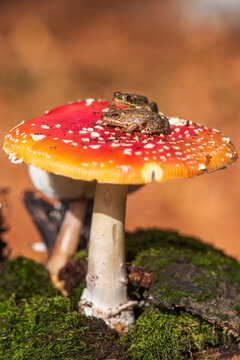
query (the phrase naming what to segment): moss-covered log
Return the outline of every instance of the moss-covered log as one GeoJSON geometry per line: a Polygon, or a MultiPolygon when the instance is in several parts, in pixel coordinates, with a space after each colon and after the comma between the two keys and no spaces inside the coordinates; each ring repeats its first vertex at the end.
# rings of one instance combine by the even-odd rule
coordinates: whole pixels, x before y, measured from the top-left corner
{"type": "Polygon", "coordinates": [[[128,243],[127,247],[129,259],[133,263],[130,273],[130,280],[136,287],[138,278],[137,266],[142,278],[139,284],[146,300],[162,308],[173,309],[180,307],[200,316],[209,321],[231,331],[240,334],[240,264],[234,259],[225,255],[220,251],[194,238],[182,236],[175,232],[154,230],[149,232],[140,231],[136,233],[128,235],[128,243]]]}

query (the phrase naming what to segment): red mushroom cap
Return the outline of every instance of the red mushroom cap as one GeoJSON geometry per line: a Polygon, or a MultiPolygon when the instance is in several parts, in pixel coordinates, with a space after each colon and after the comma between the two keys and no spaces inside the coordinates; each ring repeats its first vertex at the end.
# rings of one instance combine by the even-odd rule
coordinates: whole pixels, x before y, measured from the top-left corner
{"type": "Polygon", "coordinates": [[[143,135],[139,132],[129,133],[122,132],[113,127],[107,126],[101,119],[101,115],[109,109],[109,101],[88,99],[83,101],[79,101],[59,107],[47,113],[43,116],[24,122],[12,129],[5,139],[4,149],[14,163],[24,161],[49,172],[87,181],[96,180],[103,183],[130,184],[142,184],[155,180],[160,182],[168,179],[180,177],[190,177],[223,168],[233,163],[237,158],[237,154],[229,138],[222,136],[218,130],[212,130],[204,126],[176,118],[169,118],[170,126],[169,132],[164,135],[143,135]]]}

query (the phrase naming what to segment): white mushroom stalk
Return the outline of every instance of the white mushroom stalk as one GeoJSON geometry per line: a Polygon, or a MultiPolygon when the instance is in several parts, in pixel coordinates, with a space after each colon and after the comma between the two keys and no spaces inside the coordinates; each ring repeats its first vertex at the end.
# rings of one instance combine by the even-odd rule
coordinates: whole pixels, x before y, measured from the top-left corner
{"type": "Polygon", "coordinates": [[[89,316],[101,317],[107,324],[119,330],[127,329],[130,325],[134,323],[134,317],[132,308],[137,303],[133,301],[128,301],[127,294],[127,278],[125,262],[125,216],[127,189],[127,185],[98,184],[96,190],[91,229],[89,247],[87,280],[87,286],[84,290],[79,305],[80,310],[89,316]]]}

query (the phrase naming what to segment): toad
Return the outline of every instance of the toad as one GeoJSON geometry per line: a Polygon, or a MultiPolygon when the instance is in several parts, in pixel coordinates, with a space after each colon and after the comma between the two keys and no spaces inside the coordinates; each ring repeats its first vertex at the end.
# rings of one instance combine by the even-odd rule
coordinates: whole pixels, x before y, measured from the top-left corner
{"type": "Polygon", "coordinates": [[[117,92],[115,92],[114,95],[113,99],[110,105],[110,111],[117,109],[133,109],[131,108],[139,109],[143,109],[157,113],[158,113],[158,107],[156,103],[154,102],[149,103],[148,98],[145,96],[136,94],[132,94],[117,92]]]}
{"type": "Polygon", "coordinates": [[[154,134],[164,134],[168,132],[170,125],[167,117],[157,113],[151,111],[145,110],[131,109],[126,110],[113,110],[102,115],[102,119],[104,123],[108,125],[117,127],[121,131],[130,133],[135,131],[139,131],[143,134],[149,135],[154,134]]]}

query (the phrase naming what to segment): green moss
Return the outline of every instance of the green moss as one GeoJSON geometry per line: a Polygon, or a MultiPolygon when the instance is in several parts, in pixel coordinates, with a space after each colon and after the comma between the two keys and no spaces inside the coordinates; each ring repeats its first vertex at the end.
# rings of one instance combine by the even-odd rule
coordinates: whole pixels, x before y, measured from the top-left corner
{"type": "Polygon", "coordinates": [[[203,243],[199,240],[195,238],[186,236],[179,235],[179,233],[175,231],[169,231],[154,229],[146,230],[140,230],[133,233],[126,233],[126,243],[127,261],[131,261],[135,259],[138,253],[144,250],[152,249],[156,249],[160,246],[163,248],[168,248],[169,246],[175,249],[177,248],[180,250],[188,249],[190,248],[195,251],[203,251],[204,253],[212,247],[203,243]]]}
{"type": "Polygon", "coordinates": [[[216,267],[221,267],[221,274],[229,274],[235,283],[240,283],[240,264],[234,259],[224,255],[222,251],[218,250],[207,244],[206,244],[195,238],[181,235],[177,232],[172,231],[154,230],[143,231],[145,230],[140,230],[134,233],[126,233],[126,242],[127,260],[136,263],[140,263],[139,254],[147,253],[152,250],[152,251],[157,250],[161,251],[162,257],[161,262],[163,266],[167,265],[171,259],[179,260],[187,255],[188,255],[198,267],[204,266],[211,270],[215,271],[216,267]],[[230,275],[228,272],[230,269],[230,275]]]}
{"type": "Polygon", "coordinates": [[[77,263],[80,259],[85,258],[88,256],[88,252],[87,249],[83,249],[77,252],[72,256],[72,261],[73,259],[74,263],[77,263]]]}
{"type": "Polygon", "coordinates": [[[82,280],[79,285],[75,288],[69,297],[71,300],[71,301],[75,307],[76,309],[78,305],[78,301],[79,302],[83,291],[86,286],[86,284],[85,280],[82,280]]]}
{"type": "Polygon", "coordinates": [[[138,319],[135,327],[126,335],[121,340],[121,344],[127,348],[132,356],[132,360],[154,360],[158,359],[165,360],[180,360],[190,358],[191,353],[200,351],[209,347],[229,342],[233,340],[230,336],[224,334],[222,330],[218,329],[209,323],[196,316],[194,316],[184,311],[161,311],[150,305],[138,319]]]}
{"type": "Polygon", "coordinates": [[[0,360],[24,360],[28,359],[35,360],[62,360],[75,360],[79,359],[83,360],[118,359],[128,359],[126,352],[117,344],[104,323],[100,320],[88,318],[75,312],[70,312],[70,303],[69,299],[59,296],[54,298],[40,297],[33,298],[29,300],[23,300],[18,303],[12,298],[0,303],[0,360]]]}
{"type": "Polygon", "coordinates": [[[29,259],[20,257],[14,259],[6,261],[4,264],[3,269],[0,275],[0,301],[6,299],[14,294],[15,299],[29,298],[36,295],[53,296],[60,293],[52,286],[49,274],[45,268],[41,265],[29,259]]]}

